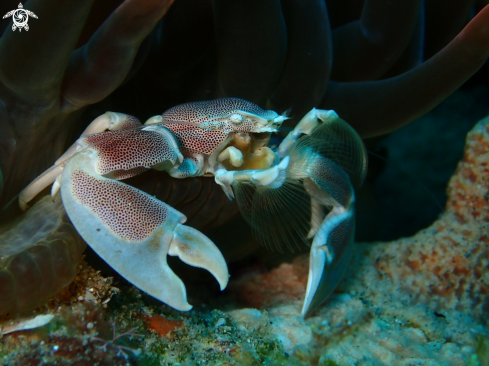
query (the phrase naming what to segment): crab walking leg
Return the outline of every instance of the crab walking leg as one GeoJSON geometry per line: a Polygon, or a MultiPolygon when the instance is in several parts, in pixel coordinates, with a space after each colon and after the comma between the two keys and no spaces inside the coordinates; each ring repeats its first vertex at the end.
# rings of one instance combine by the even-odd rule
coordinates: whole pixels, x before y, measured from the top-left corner
{"type": "Polygon", "coordinates": [[[83,137],[102,132],[107,130],[112,131],[129,129],[142,126],[140,121],[135,117],[129,115],[113,112],[108,112],[96,118],[85,130],[77,141],[57,160],[53,166],[41,174],[22,191],[19,196],[19,205],[22,211],[27,210],[27,204],[45,188],[54,183],[51,193],[53,197],[59,191],[59,178],[63,170],[65,163],[80,150],[86,147],[83,137]]]}
{"type": "Polygon", "coordinates": [[[311,239],[315,237],[324,219],[325,215],[324,210],[325,212],[324,206],[319,203],[316,199],[312,198],[311,199],[311,227],[309,233],[308,233],[306,238],[311,239]]]}
{"type": "Polygon", "coordinates": [[[64,206],[73,224],[84,239],[95,251],[101,257],[131,283],[161,301],[183,312],[192,308],[187,302],[185,286],[169,267],[166,258],[167,254],[176,255],[186,263],[209,270],[218,281],[222,290],[227,285],[228,277],[227,266],[220,252],[210,240],[198,231],[182,225],[186,220],[185,216],[164,203],[141,191],[118,181],[103,177],[97,171],[98,153],[93,149],[87,148],[74,156],[66,165],[61,177],[61,193],[64,206]]]}
{"type": "Polygon", "coordinates": [[[29,202],[41,192],[45,188],[52,184],[56,179],[63,171],[63,166],[59,165],[53,165],[53,166],[40,175],[25,188],[21,192],[19,195],[19,206],[22,211],[26,211],[28,202],[29,202]]]}
{"type": "Polygon", "coordinates": [[[348,176],[340,167],[330,160],[317,154],[315,161],[308,170],[309,178],[303,181],[304,187],[316,204],[312,205],[313,215],[318,205],[331,209],[316,230],[310,252],[310,263],[308,281],[302,312],[302,317],[306,316],[326,299],[332,292],[343,276],[350,254],[354,238],[355,225],[354,206],[354,192],[348,176]]]}
{"type": "Polygon", "coordinates": [[[279,146],[277,151],[277,155],[281,158],[286,156],[293,145],[299,138],[303,134],[309,135],[315,128],[319,126],[321,120],[324,123],[333,123],[339,118],[337,114],[332,110],[323,110],[314,108],[309,112],[307,113],[290,133],[286,137],[279,146]]]}

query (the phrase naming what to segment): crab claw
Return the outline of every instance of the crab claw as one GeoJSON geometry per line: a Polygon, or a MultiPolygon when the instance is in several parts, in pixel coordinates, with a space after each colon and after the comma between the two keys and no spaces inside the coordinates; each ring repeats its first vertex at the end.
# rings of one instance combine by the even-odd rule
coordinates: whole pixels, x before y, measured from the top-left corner
{"type": "Polygon", "coordinates": [[[227,266],[219,250],[209,239],[199,232],[183,225],[187,217],[168,205],[137,189],[115,180],[106,178],[97,172],[97,152],[91,149],[87,149],[78,153],[66,164],[61,177],[61,194],[64,206],[72,222],[85,241],[112,267],[131,283],[159,300],[180,311],[190,310],[192,306],[188,303],[184,284],[169,267],[167,263],[167,254],[176,255],[188,264],[206,269],[214,275],[222,289],[226,287],[228,279],[227,266]]]}
{"type": "Polygon", "coordinates": [[[206,269],[213,275],[218,282],[222,291],[227,285],[229,277],[225,260],[217,247],[207,237],[197,230],[191,227],[178,224],[174,232],[174,236],[169,249],[168,254],[172,256],[178,256],[184,262],[192,266],[206,269]]]}
{"type": "Polygon", "coordinates": [[[305,190],[310,194],[312,207],[323,207],[323,210],[312,210],[311,221],[318,224],[312,225],[308,236],[313,238],[310,253],[308,281],[302,311],[302,317],[306,316],[323,302],[333,291],[343,276],[349,259],[354,238],[355,227],[354,204],[354,196],[353,189],[348,176],[340,167],[330,160],[316,155],[315,161],[310,172],[310,177],[303,182],[305,190]],[[331,208],[327,215],[324,215],[324,208],[331,208]]]}
{"type": "Polygon", "coordinates": [[[243,215],[251,225],[257,239],[269,247],[275,247],[280,250],[285,246],[292,250],[296,247],[300,248],[304,245],[310,246],[310,262],[308,282],[301,316],[305,317],[326,300],[338,284],[345,271],[352,247],[355,227],[354,206],[354,187],[360,187],[365,177],[367,163],[365,147],[359,135],[333,111],[312,109],[282,142],[276,152],[278,157],[282,159],[279,164],[261,171],[245,170],[228,172],[223,169],[216,171],[216,182],[222,186],[227,195],[233,194],[243,215]]]}

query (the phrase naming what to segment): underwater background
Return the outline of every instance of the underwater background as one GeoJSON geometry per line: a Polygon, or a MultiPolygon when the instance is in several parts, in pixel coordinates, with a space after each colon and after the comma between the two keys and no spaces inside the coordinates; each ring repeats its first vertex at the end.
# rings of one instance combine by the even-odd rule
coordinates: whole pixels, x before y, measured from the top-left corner
{"type": "MultiPolygon", "coordinates": [[[[489,94],[489,11],[484,1],[455,2],[415,1],[393,5],[386,1],[206,1],[81,1],[75,5],[59,1],[28,0],[22,6],[38,15],[29,19],[29,30],[12,30],[13,20],[3,19],[4,32],[0,44],[0,163],[2,183],[0,193],[0,304],[1,312],[0,364],[9,365],[260,365],[489,365],[489,244],[488,232],[489,94]],[[170,267],[184,280],[192,310],[180,313],[131,285],[80,240],[58,202],[57,210],[36,215],[38,233],[48,232],[63,264],[35,264],[37,273],[23,266],[26,288],[12,307],[6,272],[18,242],[32,234],[23,226],[16,240],[4,233],[17,225],[21,213],[15,201],[20,190],[57,159],[72,144],[91,121],[109,109],[146,119],[182,102],[212,99],[225,96],[240,97],[281,113],[292,110],[278,138],[283,138],[310,108],[334,109],[363,136],[368,152],[369,170],[364,186],[356,192],[356,239],[344,278],[326,302],[304,320],[300,313],[308,276],[308,248],[298,252],[270,250],[259,244],[233,202],[229,202],[215,183],[201,178],[176,180],[153,171],[127,181],[182,211],[188,218],[188,224],[202,231],[218,246],[228,263],[231,280],[223,293],[211,275],[169,258],[170,267]],[[50,286],[32,286],[41,276],[50,286]],[[460,37],[454,38],[478,14],[460,37]]],[[[1,3],[0,14],[20,8],[16,0],[1,3]]]]}

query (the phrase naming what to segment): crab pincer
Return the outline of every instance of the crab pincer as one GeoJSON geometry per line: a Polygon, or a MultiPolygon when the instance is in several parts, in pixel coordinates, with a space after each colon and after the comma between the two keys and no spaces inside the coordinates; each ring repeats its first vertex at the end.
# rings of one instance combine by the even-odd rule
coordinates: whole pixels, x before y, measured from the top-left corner
{"type": "Polygon", "coordinates": [[[20,202],[22,207],[45,186],[58,181],[65,210],[81,236],[95,251],[104,260],[131,283],[163,302],[181,311],[189,310],[184,284],[169,267],[166,259],[167,255],[177,256],[187,264],[206,269],[214,275],[223,290],[228,282],[227,266],[219,250],[205,235],[190,227],[183,225],[187,218],[175,209],[140,190],[119,181],[150,169],[169,169],[181,163],[183,159],[174,136],[165,128],[160,126],[143,127],[135,117],[109,112],[94,121],[88,128],[89,132],[109,130],[105,132],[85,135],[55,163],[55,173],[49,170],[39,177],[21,193],[20,202]]]}
{"type": "Polygon", "coordinates": [[[94,167],[93,150],[78,154],[68,162],[63,172],[61,180],[61,194],[66,211],[80,234],[100,256],[130,282],[139,288],[178,310],[188,310],[192,307],[187,303],[185,288],[182,282],[169,267],[166,260],[168,254],[178,257],[188,264],[209,270],[219,282],[221,289],[225,289],[228,279],[227,266],[220,252],[210,240],[195,229],[182,225],[186,220],[185,216],[166,204],[143,192],[121,182],[100,176],[94,167]]]}

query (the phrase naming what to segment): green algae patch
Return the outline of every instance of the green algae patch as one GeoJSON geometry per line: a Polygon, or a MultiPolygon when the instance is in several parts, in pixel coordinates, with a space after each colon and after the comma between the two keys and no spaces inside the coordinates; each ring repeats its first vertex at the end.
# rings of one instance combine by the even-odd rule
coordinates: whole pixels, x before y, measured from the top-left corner
{"type": "Polygon", "coordinates": [[[133,332],[140,336],[136,339],[132,339],[127,345],[139,351],[138,357],[130,364],[146,366],[167,365],[265,365],[269,366],[282,365],[307,365],[297,358],[287,354],[281,343],[271,331],[273,324],[264,324],[260,327],[246,328],[236,322],[229,314],[219,310],[211,310],[206,307],[197,307],[188,312],[179,312],[152,299],[133,287],[128,287],[112,299],[107,310],[107,316],[118,325],[121,332],[136,328],[133,332]],[[171,324],[173,329],[162,333],[160,325],[156,326],[153,322],[155,318],[160,322],[164,322],[163,318],[171,324]]]}
{"type": "Polygon", "coordinates": [[[341,366],[341,365],[332,360],[326,360],[322,362],[321,361],[320,366],[341,366]]]}
{"type": "Polygon", "coordinates": [[[170,332],[168,336],[162,337],[155,333],[151,336],[145,338],[141,356],[138,361],[138,365],[156,365],[167,364],[196,365],[203,364],[207,365],[234,364],[259,365],[282,365],[290,361],[282,347],[275,337],[268,332],[266,328],[250,332],[239,330],[230,316],[218,310],[214,310],[207,313],[194,313],[189,317],[183,319],[183,326],[170,332]]]}
{"type": "Polygon", "coordinates": [[[467,364],[469,366],[482,366],[489,365],[489,338],[479,335],[477,338],[477,342],[475,348],[475,353],[468,359],[467,364]]]}

